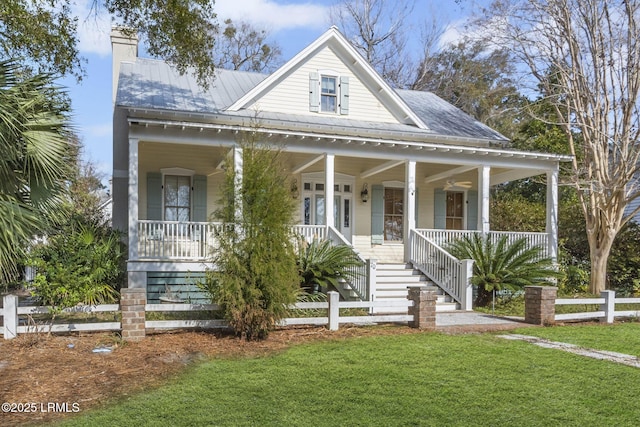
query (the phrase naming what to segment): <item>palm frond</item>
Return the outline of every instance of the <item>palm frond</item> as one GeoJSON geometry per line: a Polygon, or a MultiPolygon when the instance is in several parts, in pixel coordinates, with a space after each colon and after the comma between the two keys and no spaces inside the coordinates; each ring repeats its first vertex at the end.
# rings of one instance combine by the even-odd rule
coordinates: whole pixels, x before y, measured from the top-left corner
{"type": "Polygon", "coordinates": [[[446,247],[451,254],[460,259],[474,259],[472,283],[481,289],[475,303],[480,304],[487,292],[506,289],[515,290],[521,289],[525,286],[539,284],[547,282],[551,279],[559,277],[560,273],[556,270],[551,259],[542,257],[542,248],[538,246],[529,247],[526,238],[521,238],[510,241],[507,236],[501,236],[496,242],[487,236],[483,236],[477,233],[452,242],[446,247]]]}
{"type": "Polygon", "coordinates": [[[39,74],[29,78],[22,78],[18,67],[10,61],[0,61],[0,151],[2,155],[0,162],[0,272],[0,279],[5,281],[15,273],[17,259],[22,253],[24,248],[35,234],[44,230],[49,220],[60,213],[66,189],[65,185],[72,173],[72,158],[75,154],[70,137],[71,128],[59,102],[62,93],[60,89],[52,85],[52,76],[39,74]]]}

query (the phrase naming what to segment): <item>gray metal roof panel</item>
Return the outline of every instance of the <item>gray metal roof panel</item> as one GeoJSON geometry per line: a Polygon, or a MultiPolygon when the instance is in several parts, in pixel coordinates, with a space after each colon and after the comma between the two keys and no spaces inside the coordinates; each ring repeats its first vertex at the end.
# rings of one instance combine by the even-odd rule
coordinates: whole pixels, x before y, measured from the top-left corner
{"type": "Polygon", "coordinates": [[[475,119],[453,105],[447,102],[433,93],[421,91],[403,90],[397,90],[398,94],[409,106],[425,123],[434,133],[444,135],[509,141],[506,137],[475,119]]]}
{"type": "MultiPolygon", "coordinates": [[[[220,114],[253,118],[256,113],[245,110],[234,112],[225,110],[231,105],[268,76],[264,74],[217,69],[215,78],[206,91],[201,88],[194,77],[188,73],[181,76],[174,68],[162,61],[137,57],[136,62],[122,62],[116,104],[124,107],[189,113],[220,114]]],[[[431,93],[403,90],[397,90],[398,94],[407,104],[428,126],[430,130],[423,130],[411,125],[352,120],[344,116],[289,114],[274,112],[260,112],[259,116],[267,119],[291,123],[292,127],[318,126],[329,128],[349,129],[349,133],[367,135],[375,131],[459,137],[482,140],[507,141],[505,137],[469,116],[457,108],[431,93]]]]}
{"type": "Polygon", "coordinates": [[[197,83],[196,79],[190,74],[181,75],[165,62],[143,58],[139,58],[134,62],[122,62],[116,102],[117,105],[126,107],[208,113],[215,113],[223,110],[263,80],[267,76],[262,74],[225,70],[216,70],[216,76],[207,91],[203,90],[197,83]]]}

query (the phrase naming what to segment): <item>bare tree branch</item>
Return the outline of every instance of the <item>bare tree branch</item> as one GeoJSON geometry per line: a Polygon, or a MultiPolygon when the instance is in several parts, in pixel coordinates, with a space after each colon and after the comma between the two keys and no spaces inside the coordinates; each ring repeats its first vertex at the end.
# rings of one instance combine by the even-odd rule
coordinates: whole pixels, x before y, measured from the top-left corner
{"type": "Polygon", "coordinates": [[[573,164],[573,183],[577,190],[585,217],[592,264],[591,290],[595,292],[605,289],[606,265],[613,241],[620,230],[637,212],[625,212],[629,203],[637,198],[638,174],[640,159],[640,67],[640,48],[639,37],[640,5],[638,0],[625,0],[613,3],[600,0],[496,0],[487,11],[481,25],[489,30],[493,42],[512,51],[525,65],[541,91],[553,104],[558,122],[567,134],[572,155],[576,155],[573,164]]]}

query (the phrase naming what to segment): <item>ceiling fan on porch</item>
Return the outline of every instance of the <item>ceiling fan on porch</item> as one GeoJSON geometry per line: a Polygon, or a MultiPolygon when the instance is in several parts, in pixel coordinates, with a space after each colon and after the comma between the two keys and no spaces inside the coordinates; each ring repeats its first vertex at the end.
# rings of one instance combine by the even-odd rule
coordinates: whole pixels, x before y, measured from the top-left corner
{"type": "Polygon", "coordinates": [[[208,177],[219,174],[225,172],[226,168],[226,159],[223,159],[221,162],[220,161],[214,170],[214,171],[206,175],[208,176],[208,177]]]}
{"type": "Polygon", "coordinates": [[[469,189],[472,185],[472,181],[463,181],[457,182],[452,179],[448,179],[443,188],[444,191],[457,191],[455,190],[461,191],[469,189]]]}

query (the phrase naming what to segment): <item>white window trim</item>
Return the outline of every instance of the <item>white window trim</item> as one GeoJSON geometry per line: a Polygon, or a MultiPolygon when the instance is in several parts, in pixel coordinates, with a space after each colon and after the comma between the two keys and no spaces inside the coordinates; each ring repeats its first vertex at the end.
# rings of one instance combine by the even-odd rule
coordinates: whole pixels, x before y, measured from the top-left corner
{"type": "Polygon", "coordinates": [[[336,115],[340,115],[340,104],[341,94],[340,77],[340,73],[332,70],[324,69],[326,70],[318,70],[318,112],[322,114],[336,115]],[[336,89],[335,98],[335,111],[323,111],[322,106],[322,99],[323,95],[322,88],[322,78],[324,77],[331,78],[335,79],[336,89]]]}
{"type": "MultiPolygon", "coordinates": [[[[462,220],[463,226],[462,230],[468,230],[467,218],[468,218],[468,190],[464,189],[466,190],[444,190],[445,194],[445,204],[446,202],[446,193],[450,192],[454,192],[463,193],[463,215],[462,220]]],[[[446,205],[445,208],[445,229],[446,227],[446,218],[447,220],[446,211],[446,205]]]]}
{"type": "MultiPolygon", "coordinates": [[[[316,194],[320,192],[326,194],[326,186],[324,191],[315,190],[315,183],[325,184],[325,179],[324,172],[309,172],[300,174],[301,189],[300,192],[302,196],[300,198],[300,222],[304,223],[304,201],[305,197],[315,197],[316,194]],[[311,190],[305,190],[304,187],[305,182],[311,183],[311,190]]],[[[350,229],[354,231],[355,217],[354,202],[356,196],[354,192],[355,186],[355,176],[339,173],[334,173],[334,184],[340,185],[340,191],[334,191],[334,193],[343,197],[351,199],[351,210],[350,229]],[[342,191],[345,184],[350,186],[350,192],[346,192],[342,191]]],[[[315,222],[315,213],[312,209],[312,214],[310,220],[311,223],[315,222]]]]}
{"type": "Polygon", "coordinates": [[[186,176],[190,177],[190,193],[189,220],[191,221],[193,210],[193,178],[195,175],[195,171],[189,169],[177,167],[173,167],[171,168],[164,168],[160,169],[162,177],[161,185],[162,193],[162,220],[165,221],[165,213],[166,209],[165,200],[165,175],[174,176],[186,176]]]}

